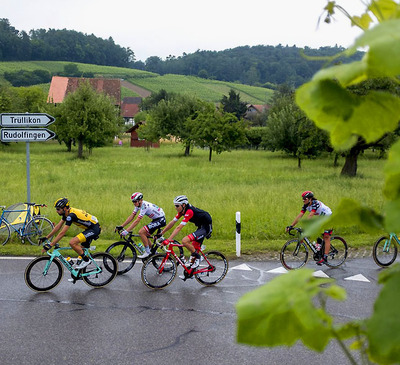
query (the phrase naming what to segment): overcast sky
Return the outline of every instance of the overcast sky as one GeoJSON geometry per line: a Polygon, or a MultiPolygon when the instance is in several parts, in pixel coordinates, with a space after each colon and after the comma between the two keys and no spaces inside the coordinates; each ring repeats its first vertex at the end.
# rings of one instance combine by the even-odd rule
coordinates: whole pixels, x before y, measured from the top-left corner
{"type": "MultiPolygon", "coordinates": [[[[17,29],[28,32],[33,29],[63,29],[74,30],[106,39],[112,37],[116,43],[123,47],[129,47],[134,52],[136,59],[144,61],[151,56],[158,56],[164,59],[170,55],[179,57],[184,53],[192,53],[199,49],[216,51],[248,45],[284,45],[317,48],[324,46],[350,46],[361,32],[356,28],[350,26],[350,22],[341,13],[337,13],[335,21],[328,25],[322,19],[318,27],[318,20],[328,0],[206,0],[199,1],[181,0],[6,0],[1,0],[0,17],[9,19],[11,25],[17,29]]],[[[361,0],[336,0],[353,15],[360,15],[363,9],[361,0]]]]}

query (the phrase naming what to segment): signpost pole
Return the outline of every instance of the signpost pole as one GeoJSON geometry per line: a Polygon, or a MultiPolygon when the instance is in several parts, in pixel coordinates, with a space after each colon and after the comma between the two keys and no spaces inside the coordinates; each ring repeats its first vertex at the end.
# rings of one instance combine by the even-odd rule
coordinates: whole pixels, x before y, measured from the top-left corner
{"type": "Polygon", "coordinates": [[[0,138],[2,142],[26,142],[26,161],[27,183],[27,202],[31,202],[30,171],[30,142],[43,142],[53,138],[57,135],[52,131],[45,128],[36,128],[39,127],[44,127],[54,123],[55,118],[45,113],[1,113],[0,116],[0,138]],[[22,127],[29,127],[27,128],[20,128],[22,127]]]}
{"type": "Polygon", "coordinates": [[[27,202],[31,202],[30,197],[31,199],[30,188],[30,143],[28,142],[26,142],[26,162],[27,180],[27,202]]]}

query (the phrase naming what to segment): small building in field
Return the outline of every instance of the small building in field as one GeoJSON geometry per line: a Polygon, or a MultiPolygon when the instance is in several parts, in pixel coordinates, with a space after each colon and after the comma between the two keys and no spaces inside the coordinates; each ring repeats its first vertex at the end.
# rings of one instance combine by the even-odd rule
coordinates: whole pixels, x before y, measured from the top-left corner
{"type": "Polygon", "coordinates": [[[258,115],[268,110],[269,109],[269,105],[262,105],[248,104],[247,106],[247,110],[245,114],[245,119],[249,119],[250,120],[254,118],[258,115]]]}
{"type": "Polygon", "coordinates": [[[161,144],[147,141],[148,140],[139,139],[137,131],[141,123],[140,122],[136,124],[135,124],[126,131],[126,133],[130,133],[131,135],[130,146],[133,147],[138,147],[155,148],[159,148],[161,144]]]}

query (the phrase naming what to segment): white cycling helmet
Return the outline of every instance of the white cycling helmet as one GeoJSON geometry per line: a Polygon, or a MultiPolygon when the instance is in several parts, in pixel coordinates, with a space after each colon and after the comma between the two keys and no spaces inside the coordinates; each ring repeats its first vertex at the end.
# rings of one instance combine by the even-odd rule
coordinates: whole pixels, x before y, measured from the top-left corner
{"type": "Polygon", "coordinates": [[[174,198],[173,203],[176,205],[188,204],[188,197],[187,199],[186,195],[179,195],[174,198]]]}
{"type": "Polygon", "coordinates": [[[131,195],[131,200],[132,202],[136,202],[142,199],[143,199],[143,194],[139,192],[136,192],[131,195]]]}

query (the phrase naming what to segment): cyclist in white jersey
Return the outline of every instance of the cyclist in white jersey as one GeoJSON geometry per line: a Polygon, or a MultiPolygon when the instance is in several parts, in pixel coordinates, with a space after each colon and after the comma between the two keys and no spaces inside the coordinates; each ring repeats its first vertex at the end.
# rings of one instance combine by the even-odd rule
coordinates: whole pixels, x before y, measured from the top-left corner
{"type": "MultiPolygon", "coordinates": [[[[315,198],[312,191],[306,191],[301,194],[304,204],[299,215],[295,218],[293,222],[290,226],[286,227],[286,231],[288,231],[295,226],[307,211],[309,212],[308,218],[312,218],[313,216],[328,215],[328,216],[332,214],[331,209],[323,203],[315,198]]],[[[330,250],[330,238],[332,234],[333,229],[329,229],[324,231],[323,235],[325,243],[325,249],[324,254],[320,261],[315,264],[319,265],[326,264],[327,260],[327,256],[330,250]]]]}
{"type": "Polygon", "coordinates": [[[145,215],[151,219],[150,223],[142,227],[138,232],[145,248],[145,252],[137,258],[147,258],[150,254],[151,243],[149,236],[159,228],[166,226],[166,218],[163,209],[152,203],[143,200],[143,194],[139,192],[134,192],[131,197],[131,200],[135,206],[133,211],[121,226],[116,226],[116,231],[122,231],[119,233],[123,236],[128,235],[138,224],[145,215]],[[121,229],[125,226],[131,222],[133,223],[125,230],[121,229]],[[137,214],[136,220],[134,219],[137,214]]]}

